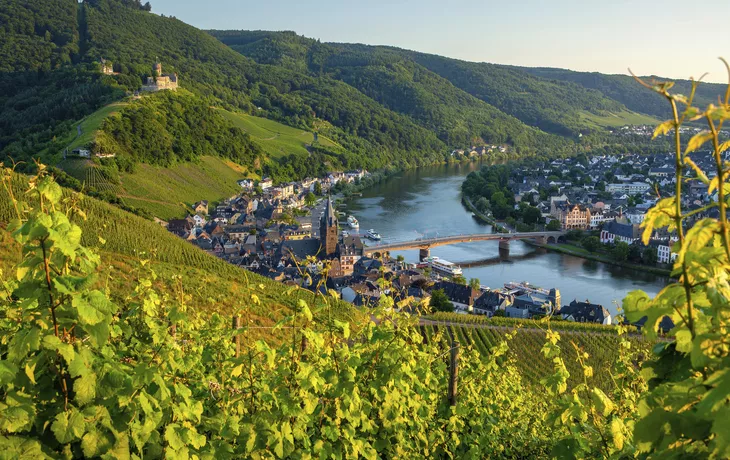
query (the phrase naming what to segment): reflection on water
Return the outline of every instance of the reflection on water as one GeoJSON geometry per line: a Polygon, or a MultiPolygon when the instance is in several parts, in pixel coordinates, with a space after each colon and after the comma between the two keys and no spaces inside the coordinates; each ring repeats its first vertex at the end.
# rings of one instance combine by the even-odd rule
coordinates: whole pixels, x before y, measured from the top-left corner
{"type": "MultiPolygon", "coordinates": [[[[665,278],[638,270],[632,270],[562,254],[541,250],[522,242],[511,242],[509,255],[499,250],[497,241],[485,241],[433,248],[431,254],[455,262],[485,262],[463,269],[467,278],[479,278],[484,286],[499,287],[510,281],[527,281],[537,286],[560,289],[564,305],[575,299],[603,303],[614,315],[617,311],[613,301],[619,302],[630,290],[641,289],[653,296],[668,282],[665,278]]],[[[491,227],[476,220],[460,203],[460,186],[467,174],[479,168],[478,164],[434,166],[401,173],[363,192],[362,196],[348,200],[343,210],[356,216],[360,222],[361,234],[372,228],[381,234],[384,242],[404,241],[427,237],[491,232],[491,227]]],[[[418,250],[394,252],[393,256],[401,254],[410,262],[418,262],[418,250]]]]}

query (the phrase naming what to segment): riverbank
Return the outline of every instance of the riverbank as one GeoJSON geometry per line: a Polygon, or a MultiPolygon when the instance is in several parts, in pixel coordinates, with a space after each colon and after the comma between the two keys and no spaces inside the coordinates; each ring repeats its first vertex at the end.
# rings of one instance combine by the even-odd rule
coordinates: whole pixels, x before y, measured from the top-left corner
{"type": "Polygon", "coordinates": [[[468,210],[472,212],[477,220],[490,225],[498,232],[507,233],[510,231],[505,225],[499,223],[494,219],[478,211],[469,198],[462,194],[461,198],[462,203],[468,210]]]}
{"type": "Polygon", "coordinates": [[[650,266],[617,261],[610,258],[593,253],[591,253],[584,249],[576,247],[572,248],[565,244],[540,244],[530,240],[523,240],[525,243],[535,247],[543,248],[550,251],[557,252],[569,255],[599,262],[606,264],[617,266],[634,270],[638,270],[656,275],[669,277],[671,274],[671,270],[650,266]]]}

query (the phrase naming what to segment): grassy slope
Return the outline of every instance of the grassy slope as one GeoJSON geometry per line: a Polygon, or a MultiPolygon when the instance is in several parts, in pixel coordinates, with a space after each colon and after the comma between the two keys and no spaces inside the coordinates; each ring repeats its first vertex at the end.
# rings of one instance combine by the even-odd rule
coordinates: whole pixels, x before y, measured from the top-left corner
{"type": "Polygon", "coordinates": [[[245,168],[233,162],[215,157],[205,156],[196,163],[179,164],[169,168],[140,164],[134,174],[125,173],[121,175],[121,186],[118,194],[130,205],[147,209],[159,218],[166,219],[183,216],[194,202],[204,199],[216,202],[241,190],[235,181],[250,176],[245,168]]]}
{"type": "Polygon", "coordinates": [[[583,122],[587,125],[595,127],[602,127],[606,128],[619,127],[629,125],[655,125],[659,123],[659,120],[651,116],[630,111],[612,112],[605,112],[601,115],[594,114],[586,111],[581,111],[577,114],[583,122]]]}
{"type": "Polygon", "coordinates": [[[85,118],[75,125],[74,126],[72,134],[75,138],[69,145],[69,150],[87,145],[94,140],[94,137],[96,132],[105,118],[117,112],[127,105],[126,102],[118,101],[103,107],[85,118]],[[81,126],[81,135],[76,138],[77,130],[77,126],[81,126]]]}
{"type": "MultiPolygon", "coordinates": [[[[256,325],[269,326],[292,311],[301,297],[311,303],[314,296],[308,291],[298,289],[290,292],[284,285],[238,268],[204,252],[185,241],[171,234],[158,225],[92,198],[85,197],[80,204],[88,216],[87,220],[78,222],[83,231],[83,245],[98,248],[104,262],[100,271],[99,284],[108,284],[112,296],[120,303],[132,293],[143,270],[140,260],[149,260],[158,277],[156,284],[165,295],[174,296],[176,286],[175,275],[180,276],[185,293],[191,297],[187,302],[190,307],[205,312],[216,312],[227,314],[242,312],[256,325]],[[255,294],[261,303],[253,302],[251,294],[255,294]],[[104,237],[105,244],[100,246],[99,237],[104,237]]],[[[14,212],[4,188],[0,186],[0,268],[3,272],[3,276],[12,275],[14,266],[20,259],[20,248],[10,237],[4,226],[13,216],[14,212]]],[[[337,317],[359,319],[362,315],[348,304],[336,302],[337,317]]],[[[14,192],[17,198],[23,195],[24,184],[19,177],[14,192]]],[[[270,336],[270,330],[259,330],[260,336],[270,336]]]]}
{"type": "MultiPolygon", "coordinates": [[[[221,109],[221,113],[236,126],[248,133],[266,152],[272,158],[277,158],[291,154],[308,155],[307,146],[313,142],[313,133],[288,126],[269,119],[253,116],[238,112],[232,112],[221,109]]],[[[319,143],[326,147],[337,147],[336,143],[323,136],[319,136],[319,143]]]]}

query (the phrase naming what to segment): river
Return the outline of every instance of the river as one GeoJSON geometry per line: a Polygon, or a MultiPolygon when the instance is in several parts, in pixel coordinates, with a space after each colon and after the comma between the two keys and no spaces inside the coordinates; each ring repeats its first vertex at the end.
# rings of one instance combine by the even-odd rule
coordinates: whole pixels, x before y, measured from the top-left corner
{"type": "MultiPolygon", "coordinates": [[[[483,286],[497,288],[510,281],[526,281],[534,285],[548,289],[555,287],[560,290],[563,305],[574,299],[602,304],[615,316],[620,301],[629,291],[640,289],[654,296],[668,283],[666,278],[641,271],[615,266],[536,248],[520,241],[511,242],[508,257],[500,256],[497,240],[435,247],[430,254],[457,263],[480,261],[483,265],[463,269],[466,279],[478,278],[483,286]]],[[[363,191],[362,196],[349,198],[339,210],[356,216],[360,223],[360,232],[364,234],[370,227],[382,235],[382,243],[411,240],[421,237],[428,237],[491,232],[491,226],[477,221],[460,202],[460,186],[468,173],[477,169],[481,166],[475,163],[463,165],[440,165],[405,171],[363,191]]],[[[418,250],[394,251],[391,256],[403,255],[408,262],[418,262],[418,250]]]]}

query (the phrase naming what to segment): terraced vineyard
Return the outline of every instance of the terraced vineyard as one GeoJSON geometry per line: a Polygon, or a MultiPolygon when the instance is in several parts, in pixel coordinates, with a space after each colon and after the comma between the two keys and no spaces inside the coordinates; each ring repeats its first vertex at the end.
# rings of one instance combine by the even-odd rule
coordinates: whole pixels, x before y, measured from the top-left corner
{"type": "MultiPolygon", "coordinates": [[[[618,335],[592,333],[588,331],[563,331],[561,334],[564,352],[563,358],[570,375],[568,383],[570,387],[582,381],[583,375],[570,342],[574,343],[582,350],[589,354],[589,363],[594,369],[594,383],[605,391],[613,390],[612,367],[617,359],[621,339],[618,335]]],[[[514,338],[509,344],[508,356],[514,360],[524,379],[529,384],[538,386],[541,379],[553,373],[553,363],[542,354],[541,350],[545,340],[545,332],[538,330],[518,329],[514,338]]],[[[490,349],[502,341],[510,330],[505,327],[449,326],[427,324],[419,326],[420,332],[428,343],[438,340],[442,342],[444,350],[448,348],[450,338],[448,328],[462,346],[475,348],[483,356],[489,355],[490,349]]],[[[642,350],[648,353],[652,344],[642,337],[634,336],[628,338],[632,348],[642,350]]]]}
{"type": "Polygon", "coordinates": [[[107,191],[115,194],[119,194],[120,186],[111,182],[101,173],[100,169],[92,164],[86,170],[86,178],[84,182],[87,187],[92,187],[101,192],[107,191]]]}

